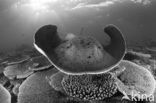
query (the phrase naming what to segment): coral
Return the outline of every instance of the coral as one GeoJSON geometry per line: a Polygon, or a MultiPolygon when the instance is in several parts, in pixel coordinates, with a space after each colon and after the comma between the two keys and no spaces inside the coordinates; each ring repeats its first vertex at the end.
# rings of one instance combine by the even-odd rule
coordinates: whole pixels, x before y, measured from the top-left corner
{"type": "Polygon", "coordinates": [[[29,66],[28,61],[23,61],[23,62],[11,65],[7,66],[4,70],[3,72],[5,76],[11,79],[16,78],[14,77],[21,78],[25,78],[32,74],[34,72],[31,70],[29,70],[29,66]]]}
{"type": "Polygon", "coordinates": [[[55,70],[57,69],[52,68],[51,69],[40,72],[35,73],[29,77],[23,82],[19,88],[18,99],[18,103],[62,103],[60,102],[63,97],[61,98],[60,94],[53,89],[46,80],[46,76],[49,76],[59,71],[55,70]]]}
{"type": "Polygon", "coordinates": [[[23,82],[19,88],[18,99],[18,103],[88,103],[90,102],[78,101],[67,96],[67,95],[57,91],[52,88],[50,84],[49,86],[49,82],[46,79],[47,75],[48,77],[57,73],[59,71],[54,68],[52,68],[47,70],[41,71],[39,71],[30,76],[23,82]]]}
{"type": "MultiPolygon", "coordinates": [[[[118,87],[120,91],[126,95],[135,96],[133,95],[141,96],[146,95],[146,97],[150,97],[154,92],[155,91],[155,87],[156,83],[154,77],[151,72],[147,69],[141,66],[129,61],[125,60],[124,60],[118,65],[121,67],[125,67],[125,70],[118,76],[118,80],[119,78],[117,85],[118,83],[118,87]]],[[[138,99],[145,99],[143,98],[139,98],[138,96],[138,99]]]]}
{"type": "Polygon", "coordinates": [[[104,73],[102,74],[91,74],[75,75],[69,75],[63,78],[62,83],[62,85],[67,94],[72,97],[78,98],[84,100],[102,100],[108,97],[110,97],[114,95],[116,93],[117,87],[115,83],[115,80],[113,76],[109,73],[104,73]]]}
{"type": "Polygon", "coordinates": [[[54,74],[49,77],[46,77],[46,78],[51,86],[57,91],[59,91],[63,92],[63,88],[61,82],[66,74],[63,73],[59,71],[60,72],[58,72],[54,74]]]}
{"type": "Polygon", "coordinates": [[[52,66],[52,65],[46,57],[42,55],[43,56],[38,56],[34,57],[29,60],[29,65],[30,63],[29,69],[34,71],[43,70],[51,66],[52,66]]]}
{"type": "Polygon", "coordinates": [[[8,90],[5,88],[0,84],[0,102],[3,103],[11,103],[11,96],[8,90]]]}

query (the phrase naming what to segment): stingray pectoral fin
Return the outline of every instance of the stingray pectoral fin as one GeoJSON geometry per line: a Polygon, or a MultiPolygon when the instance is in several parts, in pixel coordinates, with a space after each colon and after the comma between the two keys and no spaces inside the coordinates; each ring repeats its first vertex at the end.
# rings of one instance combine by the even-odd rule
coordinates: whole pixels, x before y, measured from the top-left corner
{"type": "Polygon", "coordinates": [[[42,27],[36,32],[36,33],[34,37],[34,44],[37,45],[35,46],[39,48],[46,53],[50,52],[60,44],[61,40],[58,34],[57,30],[57,26],[53,25],[46,25],[42,27]]]}
{"type": "Polygon", "coordinates": [[[120,60],[122,59],[124,55],[126,50],[124,49],[126,49],[126,45],[125,40],[122,33],[121,32],[115,25],[109,24],[111,25],[107,25],[104,29],[104,32],[107,33],[111,40],[109,45],[103,48],[109,53],[111,54],[109,55],[112,55],[115,59],[120,60]]]}

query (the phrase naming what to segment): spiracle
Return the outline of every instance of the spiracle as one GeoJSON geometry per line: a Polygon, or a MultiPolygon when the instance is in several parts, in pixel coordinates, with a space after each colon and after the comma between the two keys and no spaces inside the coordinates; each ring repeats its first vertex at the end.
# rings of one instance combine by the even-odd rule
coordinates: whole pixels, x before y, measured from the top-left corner
{"type": "Polygon", "coordinates": [[[115,82],[115,79],[112,74],[108,73],[105,73],[101,74],[91,74],[75,75],[67,75],[67,76],[63,78],[62,82],[61,82],[64,89],[69,96],[77,98],[84,100],[102,100],[108,97],[110,97],[114,95],[117,91],[117,86],[115,82]]]}

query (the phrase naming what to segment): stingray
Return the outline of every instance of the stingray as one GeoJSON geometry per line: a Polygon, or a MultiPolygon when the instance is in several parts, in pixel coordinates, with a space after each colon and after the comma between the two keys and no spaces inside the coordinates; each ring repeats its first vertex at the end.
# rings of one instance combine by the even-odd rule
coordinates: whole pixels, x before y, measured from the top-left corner
{"type": "Polygon", "coordinates": [[[123,58],[125,54],[126,44],[123,36],[119,29],[115,26],[113,25],[109,25],[104,28],[104,32],[108,34],[110,38],[110,44],[106,46],[99,41],[95,38],[91,36],[84,36],[76,35],[71,33],[67,34],[64,38],[62,38],[58,35],[60,34],[57,30],[57,26],[53,25],[47,25],[42,27],[36,32],[36,33],[34,37],[34,44],[35,48],[49,60],[59,71],[59,72],[51,76],[46,76],[46,80],[50,83],[49,84],[54,90],[63,92],[64,93],[71,97],[75,98],[82,100],[88,100],[92,101],[97,100],[102,100],[109,97],[113,96],[117,91],[117,87],[114,76],[110,73],[108,72],[118,65],[123,58]],[[76,84],[78,83],[79,85],[76,84]]]}
{"type": "Polygon", "coordinates": [[[53,25],[46,25],[42,27],[36,32],[36,33],[34,37],[34,45],[37,50],[42,54],[59,70],[67,74],[81,74],[85,73],[94,74],[103,73],[107,72],[117,65],[122,59],[125,53],[125,41],[123,36],[119,29],[115,26],[113,25],[109,25],[104,28],[105,33],[109,34],[110,40],[110,45],[106,46],[96,39],[94,37],[90,36],[83,36],[72,34],[68,34],[63,38],[61,38],[59,34],[60,34],[57,30],[57,26],[53,25]]]}

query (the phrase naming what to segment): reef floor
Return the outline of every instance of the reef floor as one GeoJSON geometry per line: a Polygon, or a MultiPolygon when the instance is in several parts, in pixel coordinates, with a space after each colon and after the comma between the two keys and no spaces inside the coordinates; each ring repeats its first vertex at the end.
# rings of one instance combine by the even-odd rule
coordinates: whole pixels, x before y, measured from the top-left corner
{"type": "MultiPolygon", "coordinates": [[[[0,54],[0,84],[4,87],[10,92],[11,96],[11,103],[156,103],[156,91],[154,95],[154,97],[155,101],[146,100],[140,101],[131,101],[122,99],[123,95],[119,92],[116,93],[116,94],[109,98],[105,99],[101,101],[83,101],[68,97],[68,96],[55,90],[51,88],[46,80],[46,76],[51,75],[58,72],[58,70],[54,68],[48,60],[34,49],[34,48],[29,47],[26,48],[21,48],[14,50],[16,51],[4,52],[6,53],[2,52],[0,54]]],[[[156,79],[156,50],[153,50],[153,48],[132,47],[127,50],[125,57],[123,59],[128,60],[134,62],[145,67],[150,70],[155,77],[156,79]]]]}

